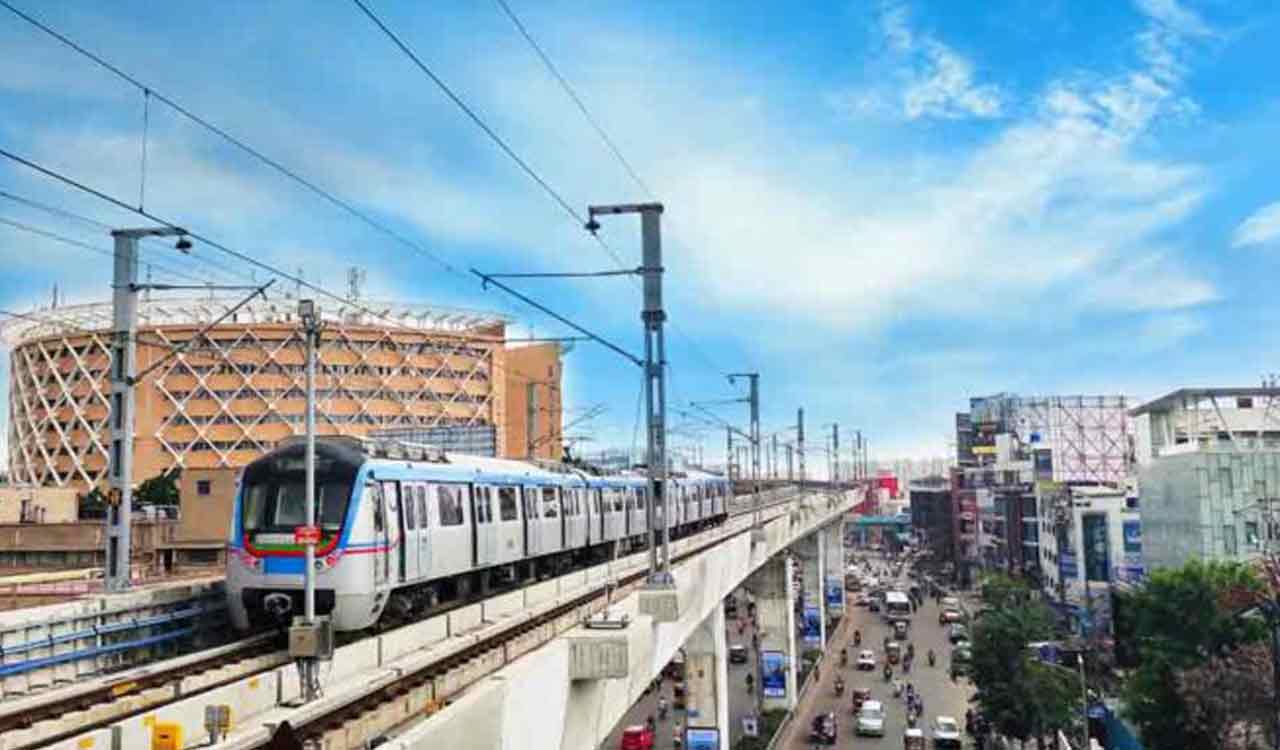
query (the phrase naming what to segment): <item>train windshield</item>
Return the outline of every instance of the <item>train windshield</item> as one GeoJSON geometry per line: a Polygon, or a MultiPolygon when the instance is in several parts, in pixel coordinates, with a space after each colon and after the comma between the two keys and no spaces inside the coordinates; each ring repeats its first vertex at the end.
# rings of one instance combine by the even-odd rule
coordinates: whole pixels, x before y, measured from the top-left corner
{"type": "MultiPolygon", "coordinates": [[[[305,482],[303,477],[294,478],[276,476],[267,481],[249,483],[245,485],[242,520],[246,532],[278,532],[291,533],[295,527],[306,525],[305,482]]],[[[316,524],[327,530],[336,531],[342,526],[351,492],[351,484],[344,480],[321,481],[318,477],[316,485],[317,503],[316,524]]]]}

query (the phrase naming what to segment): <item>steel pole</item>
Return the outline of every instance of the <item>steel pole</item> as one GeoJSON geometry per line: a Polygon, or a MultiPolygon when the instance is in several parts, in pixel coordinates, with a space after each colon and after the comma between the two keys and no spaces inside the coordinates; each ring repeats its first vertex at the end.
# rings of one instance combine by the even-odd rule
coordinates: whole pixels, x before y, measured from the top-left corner
{"type": "Polygon", "coordinates": [[[805,436],[804,431],[804,411],[802,407],[798,411],[797,420],[798,434],[797,445],[799,482],[803,486],[806,479],[806,466],[804,440],[805,436]]]}
{"type": "Polygon", "coordinates": [[[660,219],[662,211],[661,204],[649,204],[640,207],[642,235],[643,307],[642,316],[646,339],[646,371],[650,389],[648,430],[652,450],[649,463],[650,482],[655,491],[655,500],[663,503],[664,513],[661,532],[662,550],[657,573],[650,577],[665,583],[670,583],[669,508],[666,491],[667,472],[665,442],[666,418],[665,369],[666,365],[663,326],[666,316],[663,306],[662,286],[663,274],[660,219]]]}
{"type": "MultiPolygon", "coordinates": [[[[305,375],[306,397],[305,428],[306,432],[305,455],[305,501],[306,505],[305,520],[306,526],[310,528],[315,526],[315,379],[315,327],[309,320],[306,331],[306,358],[305,375]]],[[[304,617],[307,624],[315,622],[315,577],[314,573],[315,547],[309,539],[305,545],[304,600],[304,617]]]]}
{"type": "Polygon", "coordinates": [[[1082,729],[1081,746],[1082,750],[1089,750],[1089,724],[1088,709],[1089,705],[1087,683],[1085,671],[1084,656],[1082,652],[1078,656],[1078,661],[1081,684],[1083,705],[1083,724],[1082,729]]]}
{"type": "Polygon", "coordinates": [[[1273,733],[1272,742],[1273,750],[1280,750],[1280,601],[1273,601],[1269,603],[1267,614],[1271,630],[1271,655],[1273,671],[1273,733]]]}
{"type": "Polygon", "coordinates": [[[105,587],[107,591],[124,591],[130,588],[131,548],[132,470],[134,434],[134,382],[136,371],[137,288],[138,258],[137,250],[138,238],[135,233],[125,230],[113,233],[115,250],[113,281],[113,338],[110,386],[111,390],[111,426],[110,483],[115,495],[108,508],[105,548],[105,587]]]}
{"type": "MultiPolygon", "coordinates": [[[[653,426],[654,400],[652,370],[653,352],[653,341],[646,329],[645,342],[645,362],[646,374],[644,384],[644,396],[646,404],[646,464],[650,490],[650,501],[647,506],[648,545],[649,559],[649,580],[655,580],[658,572],[657,519],[656,507],[661,500],[662,495],[658,482],[655,461],[656,450],[653,426]]],[[[665,526],[666,511],[664,507],[663,516],[665,526]]]]}

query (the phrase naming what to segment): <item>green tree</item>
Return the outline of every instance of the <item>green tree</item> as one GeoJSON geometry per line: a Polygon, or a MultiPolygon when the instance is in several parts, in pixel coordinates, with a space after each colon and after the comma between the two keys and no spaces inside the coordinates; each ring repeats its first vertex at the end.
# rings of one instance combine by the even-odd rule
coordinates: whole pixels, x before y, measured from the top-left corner
{"type": "Polygon", "coordinates": [[[163,472],[140,483],[134,492],[133,501],[135,507],[162,505],[180,505],[180,497],[178,485],[181,474],[181,468],[176,468],[167,472],[163,472]]]}
{"type": "Polygon", "coordinates": [[[1041,745],[1045,736],[1070,727],[1079,712],[1078,681],[1070,670],[1040,663],[1027,646],[1031,643],[1051,639],[1054,633],[1052,612],[1042,603],[1033,599],[1024,584],[1005,577],[986,579],[984,591],[987,607],[976,618],[973,630],[971,677],[977,689],[975,699],[982,712],[1002,735],[1024,741],[1033,738],[1041,745]]]}
{"type": "Polygon", "coordinates": [[[1179,689],[1185,673],[1267,636],[1263,623],[1236,616],[1243,603],[1265,594],[1264,582],[1251,568],[1241,563],[1193,560],[1181,568],[1155,571],[1139,589],[1122,595],[1128,621],[1129,647],[1138,654],[1138,665],[1123,687],[1129,716],[1137,726],[1147,747],[1220,747],[1219,732],[1208,716],[1213,711],[1187,704],[1188,693],[1179,689]]]}

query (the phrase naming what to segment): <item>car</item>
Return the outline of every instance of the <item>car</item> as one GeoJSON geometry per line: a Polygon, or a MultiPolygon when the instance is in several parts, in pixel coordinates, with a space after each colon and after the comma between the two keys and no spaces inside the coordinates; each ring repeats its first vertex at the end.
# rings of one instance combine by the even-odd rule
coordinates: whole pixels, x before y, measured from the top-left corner
{"type": "Polygon", "coordinates": [[[955,644],[962,640],[968,640],[968,632],[966,626],[958,622],[950,625],[948,629],[948,637],[951,643],[955,644]]]}
{"type": "Polygon", "coordinates": [[[635,725],[624,728],[619,745],[620,750],[653,750],[654,744],[654,733],[645,725],[635,725]]]}
{"type": "Polygon", "coordinates": [[[944,609],[940,612],[938,621],[941,626],[949,623],[957,623],[963,621],[963,616],[958,610],[950,609],[944,609]]]}
{"type": "Polygon", "coordinates": [[[939,605],[944,609],[950,609],[959,611],[960,607],[960,603],[958,598],[951,596],[946,596],[941,598],[939,605]]]}
{"type": "Polygon", "coordinates": [[[744,645],[738,644],[729,645],[728,652],[728,659],[730,663],[738,663],[743,664],[748,662],[748,654],[747,649],[744,645]]]}
{"type": "Polygon", "coordinates": [[[961,728],[956,719],[950,716],[940,715],[933,720],[931,727],[931,732],[934,748],[938,750],[959,750],[962,746],[962,735],[961,728]]]}
{"type": "Polygon", "coordinates": [[[959,650],[970,651],[972,647],[971,642],[967,639],[961,639],[953,644],[954,649],[959,650]]]}
{"type": "Polygon", "coordinates": [[[863,702],[859,710],[856,721],[856,734],[863,736],[885,736],[885,711],[882,703],[875,700],[868,700],[863,702]]]}
{"type": "Polygon", "coordinates": [[[856,669],[860,671],[875,671],[877,663],[874,652],[868,649],[864,649],[859,652],[856,662],[856,669]]]}

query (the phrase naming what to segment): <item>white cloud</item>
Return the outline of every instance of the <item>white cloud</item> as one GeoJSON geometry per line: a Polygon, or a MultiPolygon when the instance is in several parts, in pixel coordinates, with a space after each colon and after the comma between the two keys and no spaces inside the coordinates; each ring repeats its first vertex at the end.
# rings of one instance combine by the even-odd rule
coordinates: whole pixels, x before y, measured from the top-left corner
{"type": "Polygon", "coordinates": [[[1260,208],[1238,225],[1233,234],[1232,247],[1242,247],[1260,245],[1270,243],[1280,238],[1280,200],[1266,205],[1260,208]]]}
{"type": "Polygon", "coordinates": [[[973,78],[973,66],[969,61],[946,46],[934,40],[923,42],[923,63],[902,94],[903,113],[911,120],[927,117],[954,119],[970,117],[989,118],[1000,116],[1002,108],[1002,98],[998,89],[993,85],[975,85],[973,78]]]}
{"type": "Polygon", "coordinates": [[[1187,36],[1207,36],[1213,33],[1209,26],[1201,19],[1197,13],[1182,6],[1178,0],[1135,0],[1140,10],[1163,26],[1179,34],[1187,36]]]}
{"type": "Polygon", "coordinates": [[[976,84],[973,63],[934,36],[911,29],[908,7],[902,2],[887,2],[881,5],[878,31],[888,51],[892,79],[888,85],[844,92],[829,98],[829,103],[846,115],[856,117],[885,113],[887,101],[897,102],[893,113],[911,120],[923,118],[959,119],[964,118],[993,118],[1002,115],[1004,96],[994,84],[976,84]]]}

